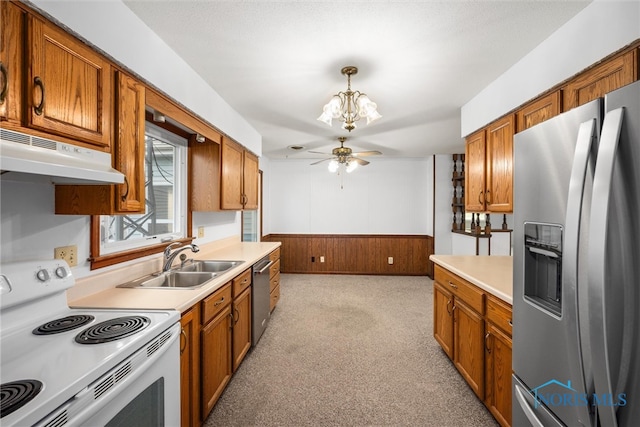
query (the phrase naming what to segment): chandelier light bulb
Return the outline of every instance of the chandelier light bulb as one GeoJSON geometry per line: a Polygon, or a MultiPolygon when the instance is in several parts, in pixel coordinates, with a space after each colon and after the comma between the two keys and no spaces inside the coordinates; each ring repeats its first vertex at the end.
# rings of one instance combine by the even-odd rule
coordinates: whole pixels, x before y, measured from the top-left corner
{"type": "Polygon", "coordinates": [[[358,165],[358,163],[354,161],[350,162],[347,162],[346,167],[346,172],[349,173],[353,172],[357,167],[358,165]]]}
{"type": "Polygon", "coordinates": [[[331,173],[336,173],[339,167],[339,163],[334,159],[333,159],[329,162],[328,169],[331,173]]]}

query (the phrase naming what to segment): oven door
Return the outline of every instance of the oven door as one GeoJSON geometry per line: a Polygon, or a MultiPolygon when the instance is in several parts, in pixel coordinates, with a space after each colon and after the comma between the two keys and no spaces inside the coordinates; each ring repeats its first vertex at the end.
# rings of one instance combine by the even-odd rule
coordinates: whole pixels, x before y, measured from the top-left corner
{"type": "Polygon", "coordinates": [[[64,425],[138,427],[176,426],[180,424],[180,368],[179,347],[180,325],[175,324],[79,393],[36,425],[50,427],[64,425]]]}

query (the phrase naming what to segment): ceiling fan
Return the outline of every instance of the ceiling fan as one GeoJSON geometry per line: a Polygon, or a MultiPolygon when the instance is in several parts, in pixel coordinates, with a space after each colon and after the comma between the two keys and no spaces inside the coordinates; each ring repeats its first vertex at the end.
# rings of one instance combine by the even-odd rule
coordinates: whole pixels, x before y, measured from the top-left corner
{"type": "Polygon", "coordinates": [[[325,153],[313,151],[309,151],[309,153],[328,155],[333,156],[315,162],[310,165],[315,165],[330,160],[329,169],[332,172],[336,172],[341,165],[345,166],[347,172],[351,172],[358,165],[364,166],[369,164],[370,162],[359,157],[377,155],[381,155],[382,153],[376,150],[371,151],[353,152],[351,148],[343,146],[346,139],[346,137],[339,137],[338,139],[341,145],[333,149],[331,153],[325,153]]]}

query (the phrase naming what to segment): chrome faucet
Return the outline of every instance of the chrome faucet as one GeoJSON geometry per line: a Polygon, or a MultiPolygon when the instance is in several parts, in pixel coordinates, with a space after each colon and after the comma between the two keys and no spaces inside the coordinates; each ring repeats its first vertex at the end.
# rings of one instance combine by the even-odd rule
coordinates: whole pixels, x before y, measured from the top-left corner
{"type": "Polygon", "coordinates": [[[171,253],[171,248],[175,246],[181,244],[178,242],[174,242],[169,245],[165,248],[164,253],[165,263],[162,271],[166,272],[170,270],[173,262],[178,254],[187,249],[191,249],[191,251],[195,253],[199,251],[199,247],[197,245],[193,244],[186,245],[172,252],[171,253]]]}

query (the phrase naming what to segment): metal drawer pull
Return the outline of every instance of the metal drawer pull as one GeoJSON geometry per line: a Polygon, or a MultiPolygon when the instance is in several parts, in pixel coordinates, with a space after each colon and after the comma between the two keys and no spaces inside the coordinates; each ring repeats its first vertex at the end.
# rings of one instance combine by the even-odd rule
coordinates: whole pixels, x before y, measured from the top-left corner
{"type": "Polygon", "coordinates": [[[224,301],[224,297],[222,297],[218,302],[217,300],[214,304],[214,307],[216,307],[223,303],[224,301]]]}
{"type": "Polygon", "coordinates": [[[511,318],[508,322],[509,326],[513,327],[511,326],[513,326],[512,320],[511,318]]]}
{"type": "Polygon", "coordinates": [[[450,281],[448,281],[448,283],[452,288],[456,289],[458,288],[457,285],[456,285],[450,281]]]}

